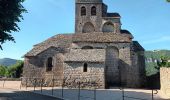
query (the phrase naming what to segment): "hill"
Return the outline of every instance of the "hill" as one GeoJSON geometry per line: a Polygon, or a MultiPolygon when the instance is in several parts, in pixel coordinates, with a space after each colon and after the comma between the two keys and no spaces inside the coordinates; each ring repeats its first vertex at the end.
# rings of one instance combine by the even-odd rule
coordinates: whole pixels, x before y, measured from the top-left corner
{"type": "Polygon", "coordinates": [[[160,71],[155,68],[157,66],[157,62],[162,60],[160,58],[162,57],[160,56],[168,57],[166,58],[170,59],[170,50],[155,50],[153,51],[145,51],[145,55],[146,65],[146,72],[147,76],[150,76],[155,74],[160,71]]]}
{"type": "Polygon", "coordinates": [[[153,51],[145,51],[145,57],[147,58],[160,59],[161,55],[162,56],[170,58],[170,50],[155,50],[153,51]]]}
{"type": "Polygon", "coordinates": [[[19,60],[8,58],[2,58],[4,59],[0,59],[0,65],[6,66],[10,66],[14,64],[17,64],[15,63],[19,60]]]}

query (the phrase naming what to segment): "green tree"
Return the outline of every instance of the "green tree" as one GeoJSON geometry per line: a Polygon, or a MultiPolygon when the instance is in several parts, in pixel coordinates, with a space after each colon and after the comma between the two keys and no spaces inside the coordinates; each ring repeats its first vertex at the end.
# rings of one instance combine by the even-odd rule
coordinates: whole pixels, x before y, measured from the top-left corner
{"type": "Polygon", "coordinates": [[[156,63],[154,62],[146,62],[146,75],[149,76],[153,75],[159,72],[159,69],[156,67],[158,67],[156,63]]]}
{"type": "Polygon", "coordinates": [[[170,0],[167,0],[167,2],[170,2],[170,0]]]}
{"type": "Polygon", "coordinates": [[[21,14],[24,12],[26,12],[25,8],[22,5],[22,3],[26,0],[0,0],[0,47],[2,50],[2,44],[6,42],[7,41],[11,41],[15,42],[14,38],[11,34],[12,32],[16,32],[20,30],[20,29],[17,24],[17,22],[21,22],[19,21],[23,20],[23,16],[21,14]]]}
{"type": "Polygon", "coordinates": [[[161,62],[157,62],[157,64],[159,67],[160,70],[160,67],[166,67],[170,68],[170,62],[168,62],[169,57],[168,59],[168,57],[163,57],[162,55],[161,60],[161,62]]]}
{"type": "Polygon", "coordinates": [[[22,61],[18,61],[17,63],[9,67],[7,72],[6,73],[7,76],[9,77],[16,78],[20,78],[21,76],[22,75],[24,62],[22,61]]]}
{"type": "Polygon", "coordinates": [[[0,76],[5,76],[5,75],[7,68],[4,66],[0,66],[0,76]]]}

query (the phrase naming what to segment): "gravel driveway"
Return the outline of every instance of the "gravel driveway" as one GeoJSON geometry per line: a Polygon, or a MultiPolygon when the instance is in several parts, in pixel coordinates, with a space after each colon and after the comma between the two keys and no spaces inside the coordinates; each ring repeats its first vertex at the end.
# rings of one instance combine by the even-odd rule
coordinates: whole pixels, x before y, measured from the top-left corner
{"type": "Polygon", "coordinates": [[[31,92],[25,91],[21,91],[9,89],[0,89],[0,100],[60,100],[62,99],[53,98],[55,97],[46,96],[38,94],[31,92]]]}

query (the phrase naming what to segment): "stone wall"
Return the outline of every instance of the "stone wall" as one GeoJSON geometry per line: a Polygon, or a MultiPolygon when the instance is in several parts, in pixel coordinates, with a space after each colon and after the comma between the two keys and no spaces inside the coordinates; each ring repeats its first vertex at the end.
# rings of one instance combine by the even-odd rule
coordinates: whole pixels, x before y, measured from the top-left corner
{"type": "Polygon", "coordinates": [[[119,60],[120,73],[121,77],[120,75],[121,79],[122,86],[123,85],[127,87],[133,87],[135,86],[131,83],[135,80],[132,79],[133,75],[133,73],[131,73],[133,69],[132,64],[131,54],[130,50],[131,52],[130,43],[126,43],[128,44],[122,46],[122,47],[119,51],[119,58],[120,62],[119,60]]]}
{"type": "Polygon", "coordinates": [[[119,50],[117,48],[113,47],[107,47],[106,50],[106,59],[105,63],[106,63],[105,73],[107,86],[118,86],[118,84],[120,84],[119,70],[118,65],[119,67],[119,50]]]}
{"type": "Polygon", "coordinates": [[[115,30],[110,31],[109,29],[109,33],[110,32],[114,31],[114,33],[120,33],[121,23],[120,24],[120,19],[119,17],[115,17],[115,18],[112,16],[107,16],[107,6],[103,3],[100,1],[100,3],[88,3],[80,2],[76,3],[76,20],[74,21],[76,21],[75,25],[76,23],[75,32],[78,33],[83,33],[81,32],[85,33],[81,30],[84,30],[84,25],[85,27],[86,23],[90,23],[93,27],[95,32],[103,32],[103,30],[102,30],[104,25],[108,22],[112,24],[114,29],[115,30]],[[96,8],[96,13],[97,11],[96,15],[91,15],[91,9],[94,5],[96,8]],[[86,15],[81,16],[81,7],[85,7],[86,9],[86,15]]]}
{"type": "Polygon", "coordinates": [[[102,3],[97,3],[93,4],[92,2],[92,4],[88,3],[77,3],[76,6],[76,23],[75,32],[78,33],[82,33],[83,28],[86,23],[89,22],[94,25],[96,33],[97,32],[101,31],[100,30],[100,28],[102,24],[102,3]],[[97,10],[96,16],[91,16],[91,7],[94,6],[95,6],[97,10]],[[86,9],[86,16],[81,16],[81,7],[83,7],[83,5],[86,9]]]}
{"type": "MultiPolygon", "coordinates": [[[[114,55],[116,52],[115,50],[107,54],[107,51],[106,54],[106,58],[107,58],[105,62],[105,67],[107,66],[107,62],[109,62],[109,60],[114,61],[114,58],[118,60],[118,66],[113,64],[117,64],[117,62],[108,66],[108,67],[110,66],[111,70],[108,70],[114,72],[114,75],[111,75],[116,77],[112,78],[114,77],[105,77],[106,79],[106,81],[110,79],[114,79],[117,80],[117,84],[121,81],[122,84],[127,87],[140,87],[142,83],[143,78],[139,75],[141,74],[145,74],[143,69],[145,68],[143,59],[142,61],[141,59],[145,56],[142,56],[142,53],[136,53],[132,50],[131,45],[130,43],[92,43],[82,42],[78,43],[74,43],[72,48],[79,49],[85,46],[90,46],[96,49],[98,48],[107,50],[108,47],[112,47],[117,48],[118,51],[117,58],[116,55],[114,55]],[[113,55],[113,59],[111,56],[111,55],[113,55]]],[[[109,75],[111,76],[110,72],[106,72],[107,68],[105,68],[105,76],[109,75]]]]}
{"type": "MultiPolygon", "coordinates": [[[[59,80],[63,79],[63,65],[64,61],[63,54],[56,50],[52,49],[49,49],[45,51],[35,57],[33,57],[25,58],[24,63],[23,76],[25,79],[24,81],[23,79],[23,84],[25,84],[26,80],[26,78],[29,83],[26,85],[31,86],[33,86],[33,83],[34,79],[40,79],[44,79],[44,84],[49,85],[47,86],[51,86],[52,84],[52,79],[59,79],[59,80]],[[47,72],[46,70],[47,66],[47,59],[50,57],[52,57],[53,61],[53,64],[52,71],[47,72]]],[[[63,83],[62,82],[58,83],[59,84],[63,83]]],[[[38,80],[40,81],[42,80],[38,80]]]]}
{"type": "MultiPolygon", "coordinates": [[[[86,80],[97,79],[96,83],[98,87],[103,88],[110,83],[114,85],[115,84],[116,85],[120,84],[120,80],[126,87],[138,87],[142,84],[141,79],[142,81],[141,75],[140,77],[141,69],[145,67],[141,65],[140,60],[142,56],[139,56],[139,53],[132,53],[130,43],[89,43],[81,42],[79,43],[73,43],[72,46],[73,49],[70,49],[70,52],[64,54],[59,51],[57,51],[53,48],[45,50],[45,51],[35,57],[25,58],[24,75],[24,77],[37,78],[41,78],[45,79],[45,83],[49,83],[47,84],[51,86],[52,78],[61,80],[58,83],[62,84],[64,78],[64,80],[68,86],[74,85],[71,83],[76,83],[75,80],[77,81],[78,78],[82,77],[82,80],[86,80]],[[54,61],[53,62],[53,66],[54,64],[53,70],[49,72],[46,72],[46,64],[48,57],[52,57],[54,61]],[[87,72],[82,72],[83,65],[84,63],[88,63],[89,68],[92,69],[87,72]],[[95,49],[80,49],[84,47],[85,46],[90,46],[94,48],[95,49]],[[107,49],[107,48],[111,48],[112,49],[107,49]],[[97,77],[99,78],[94,78],[97,77]]],[[[96,82],[91,82],[94,83],[96,82]]]]}
{"type": "Polygon", "coordinates": [[[69,62],[65,63],[64,68],[64,80],[65,86],[71,87],[73,88],[74,86],[76,89],[79,85],[79,81],[82,88],[86,88],[95,87],[98,88],[105,88],[104,68],[105,64],[103,63],[86,63],[88,64],[87,71],[88,72],[83,72],[83,67],[84,63],[82,62],[70,62],[68,63],[69,62]]]}
{"type": "Polygon", "coordinates": [[[160,75],[161,87],[161,91],[165,94],[170,97],[170,68],[161,68],[160,71],[160,75]]]}
{"type": "Polygon", "coordinates": [[[133,69],[132,69],[130,74],[134,74],[131,76],[133,80],[132,83],[134,86],[139,87],[144,87],[146,81],[145,68],[144,52],[142,51],[134,52],[133,50],[131,53],[132,65],[133,69]]]}

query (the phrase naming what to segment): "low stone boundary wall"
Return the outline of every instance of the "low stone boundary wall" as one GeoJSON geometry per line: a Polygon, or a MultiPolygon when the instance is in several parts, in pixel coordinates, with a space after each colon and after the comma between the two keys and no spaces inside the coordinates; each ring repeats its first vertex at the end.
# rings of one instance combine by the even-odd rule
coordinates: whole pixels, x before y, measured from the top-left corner
{"type": "Polygon", "coordinates": [[[0,81],[5,81],[3,80],[8,81],[21,81],[21,78],[0,78],[0,81]]]}
{"type": "Polygon", "coordinates": [[[170,97],[170,68],[161,68],[160,71],[160,75],[161,87],[161,91],[166,95],[170,97]]]}
{"type": "Polygon", "coordinates": [[[5,88],[16,89],[20,89],[21,87],[21,81],[17,80],[0,80],[0,88],[5,88]]]}

